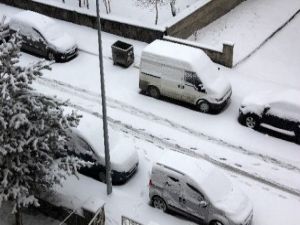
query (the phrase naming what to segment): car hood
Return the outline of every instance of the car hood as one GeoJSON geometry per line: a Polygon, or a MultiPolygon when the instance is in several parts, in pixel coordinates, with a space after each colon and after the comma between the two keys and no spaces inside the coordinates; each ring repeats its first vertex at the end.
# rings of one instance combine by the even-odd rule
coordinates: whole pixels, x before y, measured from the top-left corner
{"type": "Polygon", "coordinates": [[[254,113],[258,115],[262,115],[261,114],[265,108],[272,100],[272,96],[276,95],[275,94],[274,92],[270,91],[262,91],[264,92],[255,93],[251,94],[243,99],[242,104],[241,102],[241,107],[240,109],[245,113],[250,113],[248,112],[254,113]]]}
{"type": "Polygon", "coordinates": [[[136,150],[134,148],[129,142],[125,140],[122,140],[118,142],[118,143],[111,151],[111,157],[112,169],[119,172],[128,172],[138,164],[138,154],[136,150]]]}
{"type": "Polygon", "coordinates": [[[221,76],[219,76],[212,82],[207,82],[206,81],[205,86],[207,90],[207,93],[215,97],[216,98],[222,98],[231,88],[231,86],[229,82],[225,77],[221,76]]]}
{"type": "Polygon", "coordinates": [[[69,35],[65,33],[64,34],[55,39],[49,40],[50,44],[51,44],[58,50],[56,51],[63,52],[61,53],[67,52],[71,49],[77,46],[75,40],[69,35]]]}
{"type": "Polygon", "coordinates": [[[226,216],[238,224],[243,222],[249,215],[252,211],[252,205],[250,201],[246,195],[239,189],[235,187],[232,190],[225,198],[215,203],[215,206],[222,211],[225,212],[226,216]]]}

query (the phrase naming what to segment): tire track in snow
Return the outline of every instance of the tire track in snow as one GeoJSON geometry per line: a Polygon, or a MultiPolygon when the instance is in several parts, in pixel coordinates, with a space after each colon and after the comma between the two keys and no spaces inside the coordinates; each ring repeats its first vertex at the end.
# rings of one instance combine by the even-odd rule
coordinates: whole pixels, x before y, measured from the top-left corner
{"type": "MultiPolygon", "coordinates": [[[[281,161],[275,158],[252,151],[241,146],[235,145],[218,138],[208,135],[202,132],[196,131],[192,129],[179,124],[162,117],[156,115],[152,113],[146,112],[120,101],[107,97],[107,103],[108,107],[121,110],[130,114],[152,121],[156,122],[169,127],[206,140],[213,143],[226,147],[236,152],[256,158],[265,162],[271,163],[282,168],[300,173],[300,168],[287,162],[281,161]]],[[[69,84],[59,81],[47,78],[40,78],[36,81],[42,85],[59,90],[60,91],[71,94],[80,98],[96,103],[101,103],[101,96],[97,93],[81,88],[73,86],[69,84]]]]}
{"type": "MultiPolygon", "coordinates": [[[[213,158],[206,154],[202,154],[194,151],[188,148],[183,147],[175,143],[173,143],[166,139],[161,138],[155,135],[149,133],[142,129],[137,129],[130,125],[114,119],[110,117],[107,117],[108,122],[109,126],[115,130],[123,132],[130,135],[135,138],[141,139],[148,142],[153,143],[162,149],[166,148],[180,153],[188,155],[195,158],[199,158],[207,161],[223,169],[251,179],[274,188],[298,197],[300,197],[300,190],[293,188],[287,186],[279,183],[273,180],[262,177],[255,173],[251,173],[217,160],[213,158]]],[[[73,108],[87,113],[97,117],[102,118],[101,114],[97,112],[89,110],[79,105],[73,104],[69,101],[69,106],[73,108]]]]}

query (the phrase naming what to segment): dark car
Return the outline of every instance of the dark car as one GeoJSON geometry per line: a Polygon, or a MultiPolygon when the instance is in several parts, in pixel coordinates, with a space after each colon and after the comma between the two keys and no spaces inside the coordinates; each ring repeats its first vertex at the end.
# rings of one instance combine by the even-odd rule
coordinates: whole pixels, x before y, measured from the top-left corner
{"type": "MultiPolygon", "coordinates": [[[[90,162],[94,163],[92,167],[81,168],[79,172],[83,174],[96,179],[102,182],[105,182],[106,175],[105,160],[104,153],[103,140],[101,133],[97,130],[90,127],[87,134],[83,135],[78,129],[72,129],[69,134],[71,138],[69,144],[73,145],[74,152],[72,153],[80,158],[90,162]],[[97,132],[90,132],[95,131],[97,132]]],[[[110,155],[112,174],[112,183],[115,185],[123,184],[134,175],[137,170],[138,166],[138,156],[136,151],[129,145],[124,141],[115,138],[110,144],[110,155]]],[[[110,132],[110,137],[115,135],[110,132]]]]}
{"type": "Polygon", "coordinates": [[[10,33],[18,32],[22,40],[22,50],[37,55],[44,57],[50,60],[61,61],[67,61],[70,59],[75,57],[78,53],[78,49],[77,45],[75,41],[71,36],[64,32],[54,20],[46,16],[30,11],[24,11],[17,14],[10,19],[9,23],[10,33]]]}
{"type": "Polygon", "coordinates": [[[261,127],[265,128],[270,131],[274,132],[282,136],[287,136],[291,137],[299,143],[300,143],[300,92],[295,90],[285,90],[287,91],[273,92],[267,92],[259,93],[246,97],[243,101],[241,106],[239,110],[239,117],[238,119],[240,123],[248,127],[253,129],[257,129],[261,127]]]}

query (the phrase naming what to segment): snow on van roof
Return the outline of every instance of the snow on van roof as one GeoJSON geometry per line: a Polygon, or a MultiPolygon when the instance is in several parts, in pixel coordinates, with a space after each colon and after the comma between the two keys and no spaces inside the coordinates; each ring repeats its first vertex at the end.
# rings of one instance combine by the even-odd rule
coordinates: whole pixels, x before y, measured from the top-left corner
{"type": "Polygon", "coordinates": [[[55,21],[51,18],[41,14],[28,10],[24,11],[23,11],[13,16],[10,21],[11,24],[20,22],[20,23],[29,25],[41,31],[45,30],[45,28],[51,24],[55,23],[55,21]]]}
{"type": "Polygon", "coordinates": [[[151,59],[155,59],[160,62],[169,65],[174,65],[174,61],[177,65],[182,64],[180,65],[187,69],[193,69],[189,68],[191,64],[195,64],[198,68],[202,68],[208,66],[206,65],[212,63],[209,57],[200,49],[195,48],[184,45],[171,42],[162,40],[155,40],[143,49],[143,56],[151,59]]]}
{"type": "Polygon", "coordinates": [[[166,166],[179,172],[184,174],[200,183],[204,182],[209,175],[215,170],[215,167],[209,163],[203,160],[200,161],[190,156],[183,154],[171,151],[167,151],[156,163],[161,165],[166,166]]]}

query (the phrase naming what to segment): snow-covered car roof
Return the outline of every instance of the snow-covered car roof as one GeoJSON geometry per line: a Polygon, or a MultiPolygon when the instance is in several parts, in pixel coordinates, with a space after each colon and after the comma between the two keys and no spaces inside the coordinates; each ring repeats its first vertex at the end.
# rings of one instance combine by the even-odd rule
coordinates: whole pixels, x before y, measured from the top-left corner
{"type": "Polygon", "coordinates": [[[200,164],[195,158],[183,154],[171,151],[168,151],[155,163],[160,164],[176,170],[195,180],[199,183],[201,183],[205,181],[207,177],[211,172],[215,170],[215,167],[209,163],[202,160],[200,164]]]}
{"type": "Polygon", "coordinates": [[[169,65],[180,66],[188,70],[192,69],[189,64],[195,64],[199,68],[203,68],[208,66],[206,65],[213,64],[209,58],[202,50],[191,47],[184,45],[162,40],[155,40],[147,46],[144,49],[142,54],[148,58],[169,65]],[[174,65],[174,61],[177,61],[176,65],[174,65]]]}
{"type": "MultiPolygon", "coordinates": [[[[138,163],[138,155],[136,151],[129,141],[125,139],[118,133],[112,130],[109,130],[109,145],[111,164],[113,169],[119,172],[129,171],[131,169],[138,163]]],[[[95,117],[84,114],[83,118],[82,118],[78,127],[71,130],[74,132],[86,141],[93,149],[93,150],[98,157],[99,162],[103,165],[105,165],[104,141],[102,121],[100,119],[96,119],[95,117]]]]}
{"type": "Polygon", "coordinates": [[[55,23],[56,22],[52,19],[46,16],[32,11],[26,10],[27,11],[23,11],[15,15],[11,18],[9,23],[11,24],[16,23],[20,23],[25,24],[31,26],[36,29],[42,32],[43,31],[50,25],[55,23]]]}
{"type": "Polygon", "coordinates": [[[288,90],[278,91],[273,90],[271,91],[264,91],[252,94],[251,94],[243,99],[242,105],[248,105],[252,104],[259,105],[265,105],[275,103],[284,103],[294,105],[300,109],[300,100],[299,102],[300,95],[300,91],[299,91],[292,89],[286,89],[288,90]]]}

